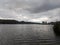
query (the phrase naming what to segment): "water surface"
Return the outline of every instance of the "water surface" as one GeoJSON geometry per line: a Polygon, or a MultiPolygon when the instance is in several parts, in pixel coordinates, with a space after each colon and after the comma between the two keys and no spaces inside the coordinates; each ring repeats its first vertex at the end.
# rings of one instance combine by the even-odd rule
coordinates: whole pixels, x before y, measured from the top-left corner
{"type": "Polygon", "coordinates": [[[7,24],[3,25],[1,23],[0,28],[0,45],[59,45],[60,43],[60,36],[56,36],[53,30],[53,25],[43,25],[31,24],[27,25],[29,24],[24,24],[14,25],[10,24],[12,25],[5,25],[7,24]]]}

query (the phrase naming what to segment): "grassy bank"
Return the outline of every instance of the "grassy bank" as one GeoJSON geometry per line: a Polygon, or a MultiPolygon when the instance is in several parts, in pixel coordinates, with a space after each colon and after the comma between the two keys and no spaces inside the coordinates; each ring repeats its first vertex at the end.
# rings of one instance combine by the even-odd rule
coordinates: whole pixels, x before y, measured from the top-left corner
{"type": "Polygon", "coordinates": [[[53,29],[55,33],[56,33],[60,35],[60,20],[59,22],[55,22],[53,29]]]}

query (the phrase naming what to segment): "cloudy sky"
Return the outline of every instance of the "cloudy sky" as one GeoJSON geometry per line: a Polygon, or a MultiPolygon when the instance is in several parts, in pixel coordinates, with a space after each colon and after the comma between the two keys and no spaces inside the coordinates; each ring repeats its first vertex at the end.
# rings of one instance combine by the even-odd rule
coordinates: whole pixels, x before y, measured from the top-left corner
{"type": "Polygon", "coordinates": [[[60,16],[60,0],[0,0],[0,19],[14,19],[19,21],[23,21],[21,20],[26,21],[30,21],[37,22],[48,21],[49,22],[58,20],[59,22],[60,18],[59,20],[60,16]]]}

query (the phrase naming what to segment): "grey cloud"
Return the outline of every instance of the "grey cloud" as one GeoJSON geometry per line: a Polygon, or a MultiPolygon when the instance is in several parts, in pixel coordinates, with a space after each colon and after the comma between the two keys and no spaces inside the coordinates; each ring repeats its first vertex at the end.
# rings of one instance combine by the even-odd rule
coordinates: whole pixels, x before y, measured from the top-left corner
{"type": "MultiPolygon", "coordinates": [[[[42,7],[39,2],[38,4],[37,2],[37,5],[34,5],[32,8],[28,9],[26,9],[32,13],[37,13],[44,12],[50,10],[57,8],[60,8],[60,1],[58,0],[52,0],[54,1],[50,0],[43,0],[46,2],[42,2],[42,7]]],[[[41,1],[42,0],[40,0],[40,1],[41,1]]]]}
{"type": "Polygon", "coordinates": [[[51,10],[57,8],[59,8],[60,6],[60,1],[58,0],[52,0],[54,1],[50,0],[0,0],[0,5],[4,8],[13,9],[17,8],[21,8],[31,13],[39,13],[44,11],[51,10]]]}
{"type": "Polygon", "coordinates": [[[41,18],[46,16],[47,18],[51,18],[50,22],[53,18],[54,22],[55,20],[60,18],[58,18],[60,15],[59,16],[60,12],[59,14],[60,11],[58,11],[60,8],[60,0],[0,0],[0,9],[3,9],[3,11],[0,10],[0,17],[5,18],[13,18],[19,20],[23,20],[28,21],[34,19],[41,18]],[[25,18],[26,16],[27,18],[25,20],[25,18]],[[22,17],[19,16],[23,15],[22,16],[22,17]],[[59,8],[59,9],[58,10],[58,8],[59,8]],[[55,16],[56,16],[56,17],[55,18],[55,16]],[[25,17],[24,17],[24,16],[25,16],[25,17]]]}
{"type": "Polygon", "coordinates": [[[14,11],[6,9],[0,9],[0,17],[5,18],[16,18],[16,14],[17,15],[14,11]]]}

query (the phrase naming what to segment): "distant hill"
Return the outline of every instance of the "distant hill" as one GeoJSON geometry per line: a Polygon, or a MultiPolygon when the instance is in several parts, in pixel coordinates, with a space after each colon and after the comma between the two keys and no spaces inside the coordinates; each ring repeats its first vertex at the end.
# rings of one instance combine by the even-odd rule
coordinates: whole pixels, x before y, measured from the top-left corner
{"type": "Polygon", "coordinates": [[[14,20],[6,20],[0,19],[0,24],[15,24],[20,23],[18,21],[14,20]]]}
{"type": "Polygon", "coordinates": [[[16,20],[8,20],[0,19],[0,24],[41,24],[39,23],[34,22],[30,22],[20,21],[20,22],[16,20]]]}

